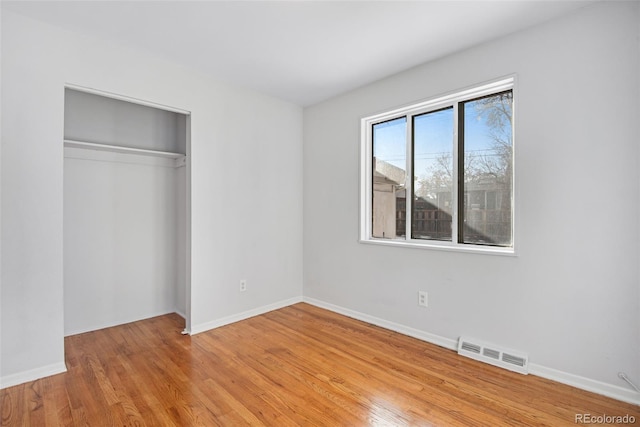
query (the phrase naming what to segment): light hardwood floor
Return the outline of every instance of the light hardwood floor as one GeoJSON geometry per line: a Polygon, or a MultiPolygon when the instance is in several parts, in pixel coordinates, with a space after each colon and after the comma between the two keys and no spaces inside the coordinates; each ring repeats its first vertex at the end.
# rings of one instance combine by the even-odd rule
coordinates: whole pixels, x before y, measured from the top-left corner
{"type": "Polygon", "coordinates": [[[65,345],[68,372],[1,391],[2,426],[173,426],[231,426],[254,425],[285,426],[495,426],[576,425],[576,414],[607,415],[632,415],[640,426],[640,408],[530,375],[523,376],[458,356],[455,352],[305,304],[288,307],[191,337],[181,335],[183,320],[176,315],[168,315],[66,338],[65,345]]]}

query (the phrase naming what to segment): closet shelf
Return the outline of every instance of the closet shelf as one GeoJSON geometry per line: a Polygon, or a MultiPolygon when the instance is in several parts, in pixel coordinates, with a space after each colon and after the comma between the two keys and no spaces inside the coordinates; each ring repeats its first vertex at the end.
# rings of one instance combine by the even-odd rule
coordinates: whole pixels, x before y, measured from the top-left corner
{"type": "Polygon", "coordinates": [[[184,158],[185,154],[170,152],[133,148],[111,145],[86,142],[64,139],[64,147],[85,149],[89,150],[113,152],[117,153],[141,155],[171,159],[177,159],[184,158]]]}

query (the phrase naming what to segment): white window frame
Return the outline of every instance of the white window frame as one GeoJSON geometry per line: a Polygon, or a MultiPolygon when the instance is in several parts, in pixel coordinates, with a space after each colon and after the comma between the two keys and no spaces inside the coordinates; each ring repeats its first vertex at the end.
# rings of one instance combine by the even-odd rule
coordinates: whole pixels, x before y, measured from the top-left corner
{"type": "MultiPolygon", "coordinates": [[[[512,132],[513,137],[512,168],[512,243],[510,247],[491,246],[458,242],[458,179],[453,180],[452,204],[454,208],[452,214],[452,241],[413,239],[408,231],[404,239],[387,239],[372,237],[372,215],[373,173],[372,169],[373,147],[373,125],[381,122],[407,116],[407,143],[406,178],[405,187],[407,195],[412,194],[413,178],[412,161],[413,155],[411,138],[413,121],[411,116],[453,106],[454,112],[454,141],[458,141],[458,103],[509,90],[515,92],[516,76],[512,75],[501,79],[462,90],[453,92],[392,110],[362,118],[361,123],[360,205],[360,242],[391,246],[432,249],[502,255],[516,255],[516,217],[518,216],[515,192],[516,169],[515,164],[515,98],[512,113],[513,119],[512,132]]],[[[412,231],[411,198],[406,196],[406,230],[412,231]]],[[[458,142],[453,146],[453,176],[458,177],[458,142]]]]}

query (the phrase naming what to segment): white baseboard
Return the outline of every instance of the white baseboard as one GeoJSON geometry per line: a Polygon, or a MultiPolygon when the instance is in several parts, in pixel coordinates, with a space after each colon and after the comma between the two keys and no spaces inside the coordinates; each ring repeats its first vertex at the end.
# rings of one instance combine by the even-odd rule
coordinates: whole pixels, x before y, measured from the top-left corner
{"type": "Polygon", "coordinates": [[[457,350],[457,340],[450,339],[402,325],[369,315],[308,297],[304,297],[303,301],[312,305],[334,312],[381,327],[437,345],[452,350],[457,350]]]}
{"type": "MultiPolygon", "coordinates": [[[[212,321],[203,323],[192,327],[190,334],[193,335],[263,314],[275,310],[298,303],[303,302],[387,329],[428,342],[453,351],[457,351],[457,340],[429,333],[406,326],[309,297],[295,297],[212,321]]],[[[541,377],[632,404],[640,405],[640,393],[621,387],[536,364],[529,363],[529,373],[541,377]]],[[[0,389],[17,385],[60,373],[66,372],[66,367],[64,363],[58,363],[0,378],[0,389]]]]}
{"type": "Polygon", "coordinates": [[[188,334],[193,335],[213,329],[233,323],[253,317],[272,311],[298,303],[303,301],[302,297],[300,296],[281,301],[229,316],[211,321],[192,326],[188,334]]]}
{"type": "MultiPolygon", "coordinates": [[[[640,406],[640,393],[614,385],[587,378],[535,364],[529,362],[529,374],[544,378],[615,399],[640,406]]],[[[312,305],[381,327],[397,332],[452,350],[457,351],[457,340],[444,337],[415,329],[329,303],[309,297],[303,297],[303,301],[312,305]]]]}
{"type": "Polygon", "coordinates": [[[637,405],[640,405],[640,393],[625,388],[595,380],[536,364],[530,363],[529,368],[530,374],[534,375],[575,387],[580,389],[599,394],[618,400],[637,405]]]}
{"type": "Polygon", "coordinates": [[[38,368],[5,376],[0,378],[0,389],[2,389],[37,380],[46,377],[66,372],[67,370],[65,363],[62,362],[38,368]]]}
{"type": "MultiPolygon", "coordinates": [[[[285,307],[291,305],[302,302],[302,297],[295,297],[234,315],[198,325],[192,328],[190,334],[192,335],[252,317],[285,307]]],[[[0,377],[0,389],[10,387],[28,382],[34,381],[49,376],[66,372],[67,370],[65,363],[59,363],[2,377],[0,377]]],[[[175,312],[179,315],[184,317],[183,313],[175,312]]]]}

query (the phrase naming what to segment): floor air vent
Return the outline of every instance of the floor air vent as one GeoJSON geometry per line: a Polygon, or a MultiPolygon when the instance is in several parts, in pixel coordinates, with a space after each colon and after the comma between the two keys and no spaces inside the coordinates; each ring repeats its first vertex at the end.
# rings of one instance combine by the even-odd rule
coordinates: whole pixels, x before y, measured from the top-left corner
{"type": "Polygon", "coordinates": [[[522,352],[514,351],[474,339],[465,337],[461,337],[458,346],[458,354],[480,361],[523,374],[528,374],[528,356],[522,352]]]}

